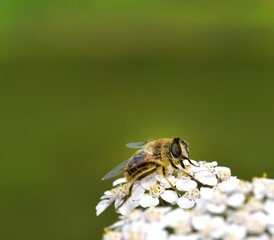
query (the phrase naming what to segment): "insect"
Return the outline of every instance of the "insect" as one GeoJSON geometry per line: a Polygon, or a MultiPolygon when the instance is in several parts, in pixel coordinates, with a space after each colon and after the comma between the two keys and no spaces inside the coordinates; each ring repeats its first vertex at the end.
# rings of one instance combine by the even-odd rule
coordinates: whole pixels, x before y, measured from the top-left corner
{"type": "Polygon", "coordinates": [[[189,163],[192,164],[189,158],[189,154],[188,143],[181,138],[163,138],[161,139],[145,142],[140,142],[128,143],[126,146],[130,148],[134,148],[141,149],[134,153],[132,157],[118,165],[105,175],[101,180],[106,180],[117,176],[123,173],[128,182],[131,182],[128,195],[126,196],[116,210],[120,208],[131,195],[132,188],[135,181],[140,180],[156,172],[161,172],[163,176],[174,190],[176,191],[175,187],[174,187],[166,177],[167,170],[168,166],[172,166],[173,168],[178,169],[178,165],[179,163],[184,170],[185,166],[182,160],[188,160],[189,163]]]}

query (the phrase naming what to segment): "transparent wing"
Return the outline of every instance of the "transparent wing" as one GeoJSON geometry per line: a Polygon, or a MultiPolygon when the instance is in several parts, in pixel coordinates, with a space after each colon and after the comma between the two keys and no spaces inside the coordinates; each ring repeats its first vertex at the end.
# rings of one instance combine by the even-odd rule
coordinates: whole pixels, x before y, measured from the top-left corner
{"type": "Polygon", "coordinates": [[[103,177],[102,180],[106,180],[117,176],[122,174],[123,172],[124,174],[125,166],[126,168],[128,161],[131,159],[127,159],[127,160],[121,163],[114,168],[103,177]]]}
{"type": "Polygon", "coordinates": [[[140,148],[144,148],[144,146],[148,143],[146,142],[132,142],[125,145],[129,148],[138,148],[136,149],[140,148]]]}

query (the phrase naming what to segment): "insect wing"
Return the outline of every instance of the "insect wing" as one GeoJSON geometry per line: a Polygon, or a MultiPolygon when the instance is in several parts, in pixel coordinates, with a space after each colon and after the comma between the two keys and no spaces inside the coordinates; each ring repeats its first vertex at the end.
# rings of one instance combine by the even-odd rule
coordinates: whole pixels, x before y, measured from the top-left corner
{"type": "Polygon", "coordinates": [[[129,148],[139,149],[137,148],[144,148],[144,146],[148,143],[146,142],[132,142],[125,145],[129,148]]]}
{"type": "Polygon", "coordinates": [[[102,180],[106,180],[117,176],[122,174],[123,172],[124,174],[124,170],[127,165],[129,161],[129,159],[127,159],[127,160],[121,163],[114,168],[103,177],[102,180]]]}

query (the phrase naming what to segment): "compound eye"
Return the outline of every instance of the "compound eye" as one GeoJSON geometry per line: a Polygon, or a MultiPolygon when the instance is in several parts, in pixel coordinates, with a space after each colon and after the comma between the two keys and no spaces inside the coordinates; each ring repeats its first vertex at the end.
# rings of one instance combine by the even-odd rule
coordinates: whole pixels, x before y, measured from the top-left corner
{"type": "Polygon", "coordinates": [[[180,157],[182,153],[181,148],[179,143],[173,142],[171,146],[171,152],[174,158],[178,158],[180,157]]]}

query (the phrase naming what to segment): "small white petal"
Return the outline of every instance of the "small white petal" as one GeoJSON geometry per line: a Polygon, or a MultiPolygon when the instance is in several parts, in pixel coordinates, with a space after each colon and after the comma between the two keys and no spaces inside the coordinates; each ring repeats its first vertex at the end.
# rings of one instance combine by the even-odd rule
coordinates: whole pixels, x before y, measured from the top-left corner
{"type": "Polygon", "coordinates": [[[257,199],[261,199],[264,198],[264,197],[266,193],[266,187],[263,183],[257,182],[255,182],[254,185],[253,191],[255,195],[255,196],[257,199]]]}
{"type": "Polygon", "coordinates": [[[265,202],[264,206],[264,210],[268,213],[270,214],[274,214],[274,200],[270,200],[268,198],[265,202]]]}
{"type": "Polygon", "coordinates": [[[225,167],[215,167],[215,171],[217,175],[218,178],[222,180],[228,180],[230,178],[231,174],[231,170],[229,168],[225,167]]]}
{"type": "Polygon", "coordinates": [[[176,183],[176,188],[180,191],[190,191],[197,187],[197,182],[196,182],[192,180],[188,177],[186,178],[178,179],[176,183]]]}
{"type": "Polygon", "coordinates": [[[248,202],[245,205],[245,210],[251,213],[253,212],[257,212],[263,210],[263,202],[261,202],[261,201],[254,198],[250,198],[248,202]]]}
{"type": "Polygon", "coordinates": [[[140,205],[145,208],[149,207],[156,206],[159,204],[159,199],[157,198],[153,198],[152,196],[146,195],[144,196],[140,199],[140,205]]]}
{"type": "Polygon", "coordinates": [[[167,202],[168,202],[173,205],[174,204],[177,202],[178,196],[176,192],[172,190],[166,190],[165,192],[161,194],[161,198],[167,202]]]}
{"type": "Polygon", "coordinates": [[[218,184],[219,189],[224,192],[227,193],[231,192],[236,190],[239,184],[239,180],[237,178],[233,177],[232,177],[228,180],[222,181],[222,182],[218,184]]]}
{"type": "Polygon", "coordinates": [[[118,179],[113,182],[113,186],[119,185],[119,184],[127,182],[126,178],[120,178],[118,179]]]}
{"type": "Polygon", "coordinates": [[[228,225],[226,228],[225,235],[225,239],[229,239],[242,240],[246,238],[246,228],[245,226],[241,226],[234,224],[232,225],[228,225]]]}
{"type": "Polygon", "coordinates": [[[116,199],[115,203],[114,205],[116,210],[119,206],[119,209],[116,211],[122,215],[126,215],[130,213],[131,213],[131,212],[136,206],[137,203],[139,206],[139,203],[135,201],[133,201],[129,199],[126,201],[120,206],[121,202],[122,204],[123,199],[116,199]]]}
{"type": "Polygon", "coordinates": [[[194,172],[200,171],[203,170],[207,171],[214,172],[214,167],[217,166],[217,162],[212,162],[200,161],[199,163],[200,167],[197,168],[194,172]]]}
{"type": "Polygon", "coordinates": [[[170,182],[172,185],[176,185],[175,184],[177,180],[173,175],[170,175],[165,178],[166,177],[164,177],[160,174],[156,174],[156,179],[160,182],[163,187],[167,188],[171,188],[170,182]],[[167,180],[168,178],[168,182],[167,180]]]}
{"type": "Polygon", "coordinates": [[[202,215],[200,216],[196,216],[192,218],[192,223],[194,228],[199,231],[199,230],[203,230],[208,224],[208,222],[209,224],[211,220],[209,215],[202,215]]]}
{"type": "Polygon", "coordinates": [[[237,188],[238,190],[246,195],[247,195],[251,192],[253,187],[252,188],[252,183],[248,182],[249,181],[239,180],[238,182],[238,186],[237,188]]]}
{"type": "Polygon", "coordinates": [[[154,239],[161,240],[166,240],[167,238],[167,232],[162,229],[158,228],[160,227],[155,226],[151,226],[147,233],[147,235],[146,240],[156,240],[154,239]]]}
{"type": "Polygon", "coordinates": [[[180,208],[177,208],[173,210],[166,214],[165,219],[164,217],[165,226],[172,226],[174,224],[178,223],[180,221],[189,221],[190,216],[184,210],[180,208]]]}
{"type": "Polygon", "coordinates": [[[207,239],[222,239],[222,237],[225,231],[225,226],[224,219],[220,217],[211,217],[208,215],[200,215],[192,218],[192,223],[195,229],[202,232],[208,234],[207,239]]]}
{"type": "Polygon", "coordinates": [[[163,222],[162,222],[164,217],[165,219],[165,214],[171,210],[171,207],[149,207],[151,208],[147,208],[143,213],[143,216],[145,216],[145,221],[146,221],[152,224],[155,223],[160,223],[162,227],[163,226],[164,226],[163,222]]]}
{"type": "Polygon", "coordinates": [[[211,221],[212,226],[215,228],[211,235],[214,239],[222,239],[223,234],[225,233],[226,227],[224,221],[225,220],[221,217],[213,217],[211,221]]]}
{"type": "Polygon", "coordinates": [[[257,212],[253,214],[249,216],[249,218],[246,225],[249,233],[252,234],[262,234],[266,231],[265,230],[267,224],[268,218],[267,220],[267,215],[261,212],[257,212]]]}
{"type": "Polygon", "coordinates": [[[227,167],[217,166],[216,165],[215,170],[218,172],[222,171],[220,172],[226,172],[231,173],[231,172],[230,168],[227,167]]]}
{"type": "Polygon", "coordinates": [[[212,166],[216,167],[218,164],[218,162],[217,161],[213,161],[212,164],[212,166]]]}
{"type": "Polygon", "coordinates": [[[195,201],[192,201],[185,197],[182,197],[177,200],[177,204],[180,208],[185,209],[189,209],[193,207],[194,207],[195,203],[195,201]]]}
{"type": "Polygon", "coordinates": [[[253,236],[247,237],[246,240],[269,240],[274,238],[268,238],[270,237],[266,234],[262,234],[264,235],[253,236]]]}
{"type": "Polygon", "coordinates": [[[113,193],[109,190],[108,190],[104,192],[104,195],[112,195],[113,193]]]}
{"type": "Polygon", "coordinates": [[[141,199],[141,196],[142,198],[145,192],[145,190],[140,184],[136,184],[136,186],[135,184],[132,190],[132,193],[130,198],[134,200],[138,200],[141,199]]]}
{"type": "Polygon", "coordinates": [[[213,195],[213,189],[211,188],[201,187],[200,192],[201,199],[208,200],[212,199],[213,195]]]}
{"type": "Polygon", "coordinates": [[[121,227],[124,225],[124,221],[123,220],[119,221],[119,220],[106,228],[109,230],[121,227]]]}
{"type": "Polygon", "coordinates": [[[152,186],[156,185],[157,181],[156,176],[155,178],[155,174],[152,175],[141,180],[141,183],[140,183],[143,188],[147,190],[151,189],[150,188],[150,186],[152,186]]]}
{"type": "Polygon", "coordinates": [[[217,185],[218,181],[215,175],[212,173],[206,170],[202,170],[204,171],[200,171],[196,173],[194,174],[196,175],[194,175],[197,180],[203,184],[210,185],[208,186],[213,186],[217,185]]]}
{"type": "Polygon", "coordinates": [[[112,202],[109,200],[103,200],[99,202],[96,207],[96,214],[97,216],[101,214],[107,207],[109,207],[112,202]]]}
{"type": "Polygon", "coordinates": [[[208,203],[206,207],[209,212],[212,213],[216,214],[220,214],[224,213],[226,209],[226,205],[223,204],[219,205],[211,203],[208,203]]]}
{"type": "Polygon", "coordinates": [[[114,200],[119,197],[118,194],[116,195],[104,195],[100,198],[101,200],[106,199],[114,199],[114,200]]]}
{"type": "Polygon", "coordinates": [[[245,195],[241,193],[234,193],[233,195],[229,196],[227,200],[227,204],[232,207],[235,207],[236,208],[240,206],[244,203],[245,199],[245,195]]]}

